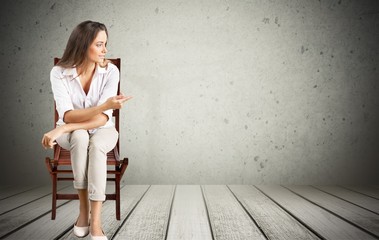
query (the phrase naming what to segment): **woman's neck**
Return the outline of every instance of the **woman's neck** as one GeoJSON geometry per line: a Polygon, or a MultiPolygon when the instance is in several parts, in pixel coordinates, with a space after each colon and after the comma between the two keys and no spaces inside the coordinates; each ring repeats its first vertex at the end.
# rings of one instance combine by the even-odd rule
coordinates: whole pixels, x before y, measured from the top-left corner
{"type": "Polygon", "coordinates": [[[77,71],[78,75],[85,75],[89,73],[92,73],[96,66],[96,63],[94,62],[84,62],[84,63],[77,67],[77,71]]]}

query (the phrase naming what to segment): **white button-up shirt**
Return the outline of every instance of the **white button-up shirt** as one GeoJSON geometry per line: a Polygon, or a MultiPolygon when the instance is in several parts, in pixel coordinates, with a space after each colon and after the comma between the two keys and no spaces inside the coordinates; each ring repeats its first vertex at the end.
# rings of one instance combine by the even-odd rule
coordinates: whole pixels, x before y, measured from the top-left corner
{"type": "MultiPolygon", "coordinates": [[[[118,84],[119,80],[119,69],[113,64],[109,62],[107,68],[103,68],[97,65],[89,90],[87,95],[84,91],[77,73],[76,68],[63,68],[59,66],[54,66],[51,71],[50,75],[50,79],[56,107],[60,119],[56,123],[58,127],[66,123],[63,121],[64,113],[69,110],[89,108],[103,104],[109,98],[117,95],[118,84]]],[[[114,126],[112,118],[113,109],[110,109],[103,112],[108,116],[107,124],[98,128],[108,128],[114,126]]],[[[93,133],[98,129],[91,129],[88,133],[93,133]]]]}

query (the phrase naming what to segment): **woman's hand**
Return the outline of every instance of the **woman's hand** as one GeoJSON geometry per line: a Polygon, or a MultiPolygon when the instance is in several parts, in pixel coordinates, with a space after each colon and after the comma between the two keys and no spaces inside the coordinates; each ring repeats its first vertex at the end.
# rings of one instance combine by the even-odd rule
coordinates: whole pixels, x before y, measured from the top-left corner
{"type": "Polygon", "coordinates": [[[45,149],[49,148],[53,148],[53,146],[57,144],[55,141],[58,138],[64,133],[65,133],[64,129],[64,125],[62,126],[60,126],[44,134],[42,140],[42,145],[45,149]]]}
{"type": "Polygon", "coordinates": [[[122,104],[128,100],[132,98],[132,96],[125,96],[121,93],[122,94],[112,97],[108,98],[108,99],[105,103],[107,107],[107,109],[120,109],[122,108],[122,104]]]}

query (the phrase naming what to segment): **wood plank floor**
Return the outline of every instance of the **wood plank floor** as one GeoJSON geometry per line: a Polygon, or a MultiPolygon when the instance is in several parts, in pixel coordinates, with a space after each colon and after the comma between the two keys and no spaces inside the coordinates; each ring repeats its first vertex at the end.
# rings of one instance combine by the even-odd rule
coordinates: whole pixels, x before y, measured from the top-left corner
{"type": "MultiPolygon", "coordinates": [[[[291,240],[300,239],[379,239],[379,189],[375,186],[314,186],[294,185],[288,186],[269,185],[124,185],[121,190],[121,221],[115,219],[115,201],[104,201],[102,215],[104,231],[109,239],[158,240],[214,240],[287,239],[291,240]]],[[[16,187],[8,186],[0,188],[0,239],[77,239],[72,232],[73,224],[78,214],[78,201],[58,201],[57,220],[51,220],[51,185],[46,186],[28,186],[16,187]]],[[[72,185],[59,186],[60,192],[73,192],[72,185]]],[[[109,186],[107,190],[110,192],[113,186],[109,186]]]]}

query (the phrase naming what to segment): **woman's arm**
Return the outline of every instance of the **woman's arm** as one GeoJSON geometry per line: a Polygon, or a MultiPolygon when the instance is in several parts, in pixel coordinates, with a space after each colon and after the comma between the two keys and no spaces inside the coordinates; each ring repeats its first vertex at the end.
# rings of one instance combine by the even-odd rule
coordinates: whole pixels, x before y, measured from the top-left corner
{"type": "Polygon", "coordinates": [[[87,130],[97,128],[101,126],[104,126],[108,120],[106,115],[102,113],[99,113],[90,119],[82,122],[74,123],[68,123],[64,125],[60,126],[64,128],[64,133],[71,132],[76,130],[81,129],[87,130]]]}
{"type": "Polygon", "coordinates": [[[90,119],[79,123],[69,123],[58,127],[54,129],[47,133],[45,133],[42,139],[42,144],[45,149],[48,148],[52,148],[56,144],[55,140],[65,133],[71,132],[78,129],[83,129],[87,130],[97,128],[106,124],[108,118],[105,114],[101,113],[97,115],[96,115],[90,119]]]}
{"type": "Polygon", "coordinates": [[[66,123],[81,123],[87,121],[100,114],[105,116],[107,115],[101,114],[105,111],[109,109],[119,109],[122,107],[122,103],[133,97],[130,96],[119,95],[112,97],[108,98],[108,100],[102,104],[97,106],[92,107],[83,109],[78,109],[66,111],[64,114],[63,121],[66,123]]]}

